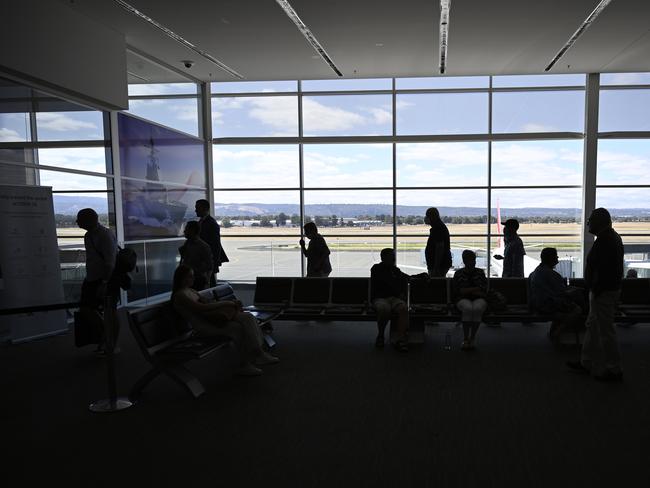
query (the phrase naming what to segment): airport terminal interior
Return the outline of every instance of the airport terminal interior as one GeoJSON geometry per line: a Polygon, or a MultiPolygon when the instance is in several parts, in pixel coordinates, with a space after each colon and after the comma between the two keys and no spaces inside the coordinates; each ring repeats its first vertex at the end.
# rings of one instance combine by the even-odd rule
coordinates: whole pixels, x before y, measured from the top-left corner
{"type": "Polygon", "coordinates": [[[593,486],[647,484],[650,400],[650,2],[642,0],[401,0],[184,0],[25,0],[2,3],[0,22],[0,208],[0,387],[4,399],[0,412],[6,477],[27,486],[299,486],[593,486]],[[557,248],[557,272],[569,286],[585,286],[586,259],[595,242],[587,220],[599,206],[607,209],[623,244],[623,286],[614,321],[625,380],[605,383],[567,369],[565,362],[579,359],[585,327],[549,341],[550,317],[533,312],[529,275],[541,265],[543,248],[557,248]],[[281,359],[253,378],[238,375],[242,349],[232,341],[202,343],[191,329],[170,332],[171,293],[187,222],[197,220],[196,200],[208,200],[227,260],[220,265],[210,299],[227,300],[234,294],[255,317],[264,351],[281,359]],[[114,311],[105,310],[103,327],[120,328],[115,344],[100,350],[92,339],[82,346],[79,308],[89,249],[76,213],[91,207],[122,249],[138,258],[114,311]],[[393,248],[400,271],[420,278],[410,284],[405,300],[411,322],[408,351],[376,346],[377,323],[368,293],[370,273],[384,248],[393,248]],[[475,349],[467,351],[452,289],[465,250],[472,250],[491,290],[502,290],[506,306],[479,327],[475,349]],[[449,232],[451,265],[447,272],[427,280],[428,208],[435,207],[449,232]],[[308,262],[300,246],[305,223],[314,222],[330,249],[330,278],[307,278],[308,262]],[[521,278],[506,279],[504,222],[516,218],[525,252],[521,278]]]}

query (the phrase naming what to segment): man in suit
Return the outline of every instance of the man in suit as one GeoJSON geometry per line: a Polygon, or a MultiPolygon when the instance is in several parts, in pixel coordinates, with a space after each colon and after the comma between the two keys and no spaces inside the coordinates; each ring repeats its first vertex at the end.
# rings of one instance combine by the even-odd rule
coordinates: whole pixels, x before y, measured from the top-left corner
{"type": "Polygon", "coordinates": [[[195,211],[199,221],[200,229],[199,238],[204,241],[209,245],[212,252],[213,264],[213,273],[210,274],[210,286],[216,286],[216,275],[221,264],[229,261],[221,244],[220,237],[220,226],[210,214],[210,205],[208,201],[204,199],[196,200],[195,207],[195,211]]]}

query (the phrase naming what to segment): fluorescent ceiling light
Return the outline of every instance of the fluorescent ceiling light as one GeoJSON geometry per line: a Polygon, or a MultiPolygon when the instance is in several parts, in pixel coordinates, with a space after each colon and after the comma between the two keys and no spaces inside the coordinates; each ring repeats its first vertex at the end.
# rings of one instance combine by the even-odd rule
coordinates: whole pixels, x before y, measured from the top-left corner
{"type": "Polygon", "coordinates": [[[440,0],[440,14],[439,37],[439,74],[445,74],[447,62],[448,35],[449,33],[449,15],[451,0],[440,0]]]}
{"type": "Polygon", "coordinates": [[[207,52],[202,50],[193,44],[171,30],[145,14],[123,0],[114,0],[118,5],[128,12],[143,20],[158,29],[177,42],[189,49],[193,51],[214,64],[224,71],[228,73],[232,76],[239,79],[244,79],[244,76],[226,65],[207,52]]]}
{"type": "Polygon", "coordinates": [[[344,75],[338,68],[309,28],[307,27],[287,0],[275,0],[284,11],[288,17],[292,20],[299,30],[319,55],[340,78],[344,75]]]}
{"type": "Polygon", "coordinates": [[[599,3],[591,13],[573,34],[556,55],[545,69],[545,71],[549,71],[559,60],[573,45],[577,40],[595,20],[598,16],[608,5],[613,0],[601,0],[599,3]]]}

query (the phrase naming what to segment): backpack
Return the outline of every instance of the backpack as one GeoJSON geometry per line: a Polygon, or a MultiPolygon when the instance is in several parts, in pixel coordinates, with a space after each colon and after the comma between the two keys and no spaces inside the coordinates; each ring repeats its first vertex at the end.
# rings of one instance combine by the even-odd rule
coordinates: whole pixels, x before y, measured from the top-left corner
{"type": "Polygon", "coordinates": [[[118,250],[116,257],[115,266],[110,281],[114,286],[114,288],[120,288],[125,291],[130,289],[132,280],[129,273],[135,270],[137,271],[137,254],[133,249],[127,248],[122,248],[118,246],[118,250]]]}

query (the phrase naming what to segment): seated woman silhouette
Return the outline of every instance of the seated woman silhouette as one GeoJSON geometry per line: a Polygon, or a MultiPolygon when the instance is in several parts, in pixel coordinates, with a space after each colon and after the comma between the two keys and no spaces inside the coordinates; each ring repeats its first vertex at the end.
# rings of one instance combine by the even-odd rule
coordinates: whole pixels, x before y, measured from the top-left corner
{"type": "Polygon", "coordinates": [[[486,293],[487,295],[487,280],[484,271],[476,267],[476,254],[470,250],[465,250],[462,254],[462,258],[464,267],[456,271],[453,278],[453,289],[456,302],[456,306],[461,313],[464,336],[464,340],[461,347],[464,350],[474,349],[474,343],[475,337],[484,313],[487,308],[486,293]]]}
{"type": "Polygon", "coordinates": [[[241,302],[225,300],[206,303],[202,300],[198,292],[191,287],[195,279],[193,271],[189,266],[181,264],[175,271],[173,279],[173,288],[171,300],[174,309],[191,324],[197,335],[205,337],[214,336],[227,336],[233,339],[241,355],[241,361],[238,374],[245,376],[261,375],[263,371],[256,366],[278,363],[279,359],[269,354],[262,349],[263,338],[254,316],[247,312],[243,311],[241,302]]]}

